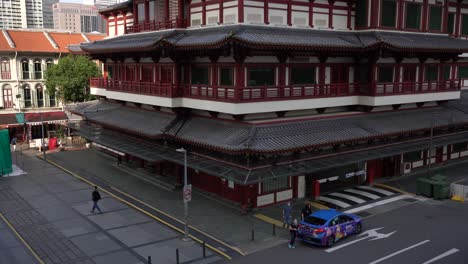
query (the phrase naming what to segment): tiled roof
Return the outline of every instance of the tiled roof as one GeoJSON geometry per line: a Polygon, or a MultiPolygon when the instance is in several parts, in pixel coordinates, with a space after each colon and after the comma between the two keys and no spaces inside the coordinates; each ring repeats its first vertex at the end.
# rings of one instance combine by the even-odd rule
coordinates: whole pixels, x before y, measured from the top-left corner
{"type": "Polygon", "coordinates": [[[81,34],[71,33],[48,33],[59,47],[58,51],[61,52],[68,52],[67,46],[71,44],[78,44],[86,41],[82,36],[81,34]]]}
{"type": "Polygon", "coordinates": [[[86,34],[86,36],[89,40],[90,42],[99,41],[97,40],[102,40],[105,36],[105,34],[86,34]]]}
{"type": "Polygon", "coordinates": [[[25,113],[25,121],[30,123],[35,122],[40,122],[44,121],[44,122],[48,121],[67,120],[67,117],[65,113],[61,111],[58,111],[54,112],[45,112],[41,114],[42,113],[25,113]]]}
{"type": "Polygon", "coordinates": [[[8,33],[16,46],[15,51],[30,52],[57,52],[58,50],[54,48],[50,42],[46,37],[43,32],[35,31],[22,31],[8,30],[8,33]]]}
{"type": "Polygon", "coordinates": [[[457,39],[444,35],[413,33],[374,31],[338,31],[265,26],[257,25],[226,25],[225,26],[189,29],[183,29],[148,32],[124,35],[92,43],[82,44],[83,50],[93,53],[106,53],[157,49],[159,44],[167,44],[177,49],[203,49],[220,47],[229,41],[257,49],[269,49],[314,50],[318,51],[337,50],[346,51],[350,50],[359,51],[365,51],[381,47],[392,50],[418,51],[435,52],[442,51],[459,53],[468,51],[468,40],[457,39]]]}
{"type": "Polygon", "coordinates": [[[8,51],[10,50],[14,50],[10,45],[4,35],[4,32],[3,29],[1,33],[0,31],[0,50],[4,50],[8,51]]]}
{"type": "Polygon", "coordinates": [[[313,147],[317,147],[397,135],[409,132],[427,129],[431,127],[431,119],[434,118],[434,127],[448,126],[454,124],[468,124],[468,91],[462,97],[463,103],[451,103],[446,107],[442,107],[395,111],[313,120],[300,120],[271,124],[254,124],[246,122],[236,122],[195,116],[185,119],[176,119],[175,115],[130,108],[108,103],[97,102],[88,102],[86,108],[79,104],[73,108],[68,107],[72,112],[80,113],[90,120],[106,125],[121,129],[131,133],[152,137],[160,136],[162,133],[175,140],[228,152],[241,152],[245,151],[260,152],[283,152],[313,147]]]}

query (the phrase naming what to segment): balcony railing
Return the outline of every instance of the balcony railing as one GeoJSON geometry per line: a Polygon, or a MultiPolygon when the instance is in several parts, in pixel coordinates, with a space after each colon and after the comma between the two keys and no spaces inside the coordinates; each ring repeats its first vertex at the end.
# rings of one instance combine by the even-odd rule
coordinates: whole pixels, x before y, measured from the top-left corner
{"type": "Polygon", "coordinates": [[[140,94],[164,97],[176,97],[176,87],[172,84],[155,83],[147,82],[140,82],[109,80],[102,78],[91,78],[90,83],[91,87],[101,88],[106,89],[110,91],[115,91],[119,92],[140,94]]]}
{"type": "Polygon", "coordinates": [[[127,26],[126,31],[128,33],[135,33],[145,31],[152,31],[164,29],[181,28],[185,28],[187,24],[187,23],[186,19],[172,19],[174,20],[160,21],[155,21],[136,23],[130,26],[127,26]]]}
{"type": "Polygon", "coordinates": [[[1,72],[1,78],[5,80],[10,79],[11,79],[11,72],[1,72]]]}
{"type": "Polygon", "coordinates": [[[380,83],[376,84],[375,95],[409,94],[418,93],[426,93],[446,91],[452,91],[459,90],[461,87],[462,81],[458,79],[453,79],[455,80],[437,81],[413,82],[387,83],[380,83]]]}
{"type": "Polygon", "coordinates": [[[273,86],[257,87],[249,87],[243,88],[222,86],[214,87],[207,85],[191,85],[193,84],[179,85],[145,82],[140,82],[109,80],[102,78],[92,78],[90,82],[92,87],[101,88],[111,91],[166,97],[182,97],[207,100],[230,102],[249,102],[302,99],[336,97],[361,95],[372,96],[380,96],[404,94],[414,94],[453,91],[460,90],[461,86],[461,80],[452,80],[436,82],[412,82],[390,83],[379,83],[375,85],[375,90],[371,88],[371,84],[365,83],[312,84],[308,85],[273,86]]]}

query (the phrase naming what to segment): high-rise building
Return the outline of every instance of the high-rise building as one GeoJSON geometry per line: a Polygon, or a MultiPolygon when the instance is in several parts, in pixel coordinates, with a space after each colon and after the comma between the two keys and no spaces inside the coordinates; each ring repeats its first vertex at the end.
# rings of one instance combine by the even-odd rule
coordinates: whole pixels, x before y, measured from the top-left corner
{"type": "Polygon", "coordinates": [[[60,30],[65,30],[75,32],[82,32],[86,33],[91,32],[105,32],[104,23],[102,19],[98,14],[96,6],[80,4],[70,3],[57,3],[53,5],[53,12],[54,28],[60,30]]]}
{"type": "Polygon", "coordinates": [[[122,1],[118,0],[84,0],[83,3],[85,5],[94,5],[102,7],[105,7],[113,5],[118,3],[122,1]]]}
{"type": "Polygon", "coordinates": [[[46,28],[53,28],[52,5],[59,0],[0,0],[0,28],[5,29],[33,28],[37,29],[46,28]]]}

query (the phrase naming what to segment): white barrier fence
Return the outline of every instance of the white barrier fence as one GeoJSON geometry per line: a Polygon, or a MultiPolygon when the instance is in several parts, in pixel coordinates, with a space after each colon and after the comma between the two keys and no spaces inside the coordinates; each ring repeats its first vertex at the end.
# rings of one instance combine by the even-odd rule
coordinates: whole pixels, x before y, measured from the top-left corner
{"type": "Polygon", "coordinates": [[[459,197],[463,200],[468,200],[468,185],[459,184],[455,183],[452,183],[450,186],[450,192],[452,197],[455,196],[459,197]]]}

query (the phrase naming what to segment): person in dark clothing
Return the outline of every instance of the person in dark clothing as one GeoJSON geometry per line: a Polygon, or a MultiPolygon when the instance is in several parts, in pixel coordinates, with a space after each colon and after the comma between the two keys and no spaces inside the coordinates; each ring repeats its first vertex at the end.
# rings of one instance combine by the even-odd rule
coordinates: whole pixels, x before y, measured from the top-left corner
{"type": "Polygon", "coordinates": [[[310,204],[307,203],[302,210],[301,219],[302,220],[303,220],[311,214],[312,212],[310,204]]]}
{"type": "Polygon", "coordinates": [[[92,193],[92,196],[93,206],[90,212],[93,214],[96,208],[99,212],[99,213],[103,213],[102,212],[98,205],[98,202],[101,198],[97,185],[96,187],[95,185],[94,190],[92,193]]]}
{"type": "Polygon", "coordinates": [[[289,244],[289,248],[295,248],[295,246],[294,245],[297,234],[297,232],[298,224],[297,219],[294,219],[290,226],[289,230],[291,235],[291,239],[289,244]]]}

